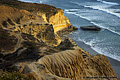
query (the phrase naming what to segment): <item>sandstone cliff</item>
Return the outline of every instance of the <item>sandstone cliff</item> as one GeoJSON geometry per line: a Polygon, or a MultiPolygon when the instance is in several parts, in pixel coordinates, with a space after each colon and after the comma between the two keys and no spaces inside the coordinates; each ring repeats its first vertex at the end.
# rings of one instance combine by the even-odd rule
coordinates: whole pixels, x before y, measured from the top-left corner
{"type": "Polygon", "coordinates": [[[65,16],[64,15],[64,11],[60,9],[59,9],[57,13],[51,16],[47,16],[47,14],[45,18],[43,15],[43,17],[48,23],[52,24],[56,32],[60,29],[60,30],[65,28],[66,27],[71,26],[71,25],[67,17],[65,16]]]}
{"type": "Polygon", "coordinates": [[[59,36],[56,34],[54,32],[53,26],[50,24],[45,23],[47,24],[41,24],[37,23],[37,24],[32,22],[29,24],[25,24],[14,28],[12,31],[19,31],[19,32],[28,34],[32,35],[39,40],[40,39],[47,44],[53,46],[58,46],[56,45],[60,44],[61,41],[59,36]]]}
{"type": "Polygon", "coordinates": [[[55,32],[60,31],[58,30],[64,29],[64,28],[69,26],[70,28],[71,25],[68,18],[65,16],[64,15],[64,11],[63,10],[50,5],[40,4],[31,3],[33,4],[30,3],[18,2],[11,0],[13,1],[8,0],[4,0],[0,3],[3,3],[9,5],[13,5],[18,8],[23,9],[24,9],[33,13],[42,17],[44,20],[45,21],[53,25],[53,27],[55,30],[55,32]]]}
{"type": "MultiPolygon", "coordinates": [[[[110,79],[110,76],[117,77],[113,80],[118,80],[117,76],[113,70],[109,62],[106,57],[102,55],[92,56],[88,53],[82,49],[77,46],[75,42],[71,39],[64,37],[60,37],[59,34],[63,35],[64,33],[68,33],[76,29],[75,27],[71,26],[71,25],[67,17],[64,16],[64,11],[53,6],[42,4],[27,3],[16,1],[18,0],[1,0],[0,3],[0,69],[9,71],[12,67],[12,70],[18,71],[18,72],[27,76],[31,75],[35,78],[32,80],[84,80],[88,80],[87,77],[104,77],[106,76],[108,80],[110,79]],[[16,68],[14,70],[13,67],[14,67],[16,68]]],[[[97,79],[100,80],[100,78],[97,79]]]]}
{"type": "Polygon", "coordinates": [[[110,64],[106,57],[102,55],[99,55],[91,57],[90,56],[85,53],[87,52],[85,52],[80,49],[76,50],[68,50],[57,53],[55,53],[51,55],[47,55],[39,59],[38,61],[30,63],[22,63],[16,64],[17,67],[24,66],[20,68],[20,72],[25,74],[28,73],[34,73],[34,77],[35,75],[38,79],[39,80],[48,80],[46,79],[53,80],[85,80],[90,80],[88,79],[97,80],[107,80],[118,80],[117,76],[110,65],[110,64]],[[113,77],[115,78],[110,78],[113,77]]]}
{"type": "Polygon", "coordinates": [[[0,27],[4,28],[8,28],[13,27],[17,24],[20,24],[22,22],[34,19],[36,18],[36,16],[25,10],[21,10],[14,8],[2,5],[0,5],[0,27]]]}
{"type": "MultiPolygon", "coordinates": [[[[83,74],[85,75],[83,76],[96,77],[97,76],[97,80],[100,80],[102,79],[100,78],[98,78],[98,77],[104,77],[102,80],[107,80],[106,79],[110,80],[108,79],[112,80],[117,79],[117,78],[117,74],[116,76],[115,73],[112,68],[109,61],[107,59],[104,55],[99,55],[95,56],[90,57],[92,58],[87,58],[84,60],[84,64],[85,70],[83,74]],[[110,78],[112,77],[116,77],[116,78],[110,78]]],[[[95,80],[96,80],[96,79],[94,78],[92,79],[95,80]]]]}

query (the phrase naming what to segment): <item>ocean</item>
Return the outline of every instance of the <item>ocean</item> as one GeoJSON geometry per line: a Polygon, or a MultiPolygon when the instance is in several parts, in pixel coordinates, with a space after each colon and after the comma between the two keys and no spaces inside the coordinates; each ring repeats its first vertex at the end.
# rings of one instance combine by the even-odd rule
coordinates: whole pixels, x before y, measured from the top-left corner
{"type": "Polygon", "coordinates": [[[19,0],[25,2],[37,3],[41,3],[53,5],[64,10],[65,12],[65,17],[66,15],[69,19],[72,25],[77,27],[80,29],[78,30],[73,32],[68,35],[67,35],[75,41],[79,41],[83,42],[91,47],[91,48],[99,53],[117,60],[120,61],[120,0],[19,0]],[[101,31],[84,31],[79,28],[82,26],[89,26],[91,25],[95,25],[101,28],[101,31]]]}

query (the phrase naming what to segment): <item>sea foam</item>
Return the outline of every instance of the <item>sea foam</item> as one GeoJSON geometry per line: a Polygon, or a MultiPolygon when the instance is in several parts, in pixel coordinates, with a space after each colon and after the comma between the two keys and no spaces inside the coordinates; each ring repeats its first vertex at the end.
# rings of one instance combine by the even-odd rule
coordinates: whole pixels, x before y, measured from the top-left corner
{"type": "MultiPolygon", "coordinates": [[[[101,54],[103,54],[107,56],[117,60],[120,61],[120,56],[119,56],[116,54],[111,54],[106,51],[107,49],[106,47],[106,49],[102,47],[98,47],[97,44],[98,43],[100,42],[99,39],[93,39],[89,41],[87,41],[83,39],[82,40],[80,36],[80,39],[77,35],[77,38],[76,35],[73,39],[77,41],[81,41],[85,43],[87,45],[88,45],[94,50],[101,54]]],[[[113,29],[109,27],[101,25],[101,24],[93,22],[90,18],[83,16],[77,13],[77,11],[81,10],[79,9],[65,9],[65,13],[72,14],[80,17],[81,18],[85,19],[89,21],[91,21],[89,22],[95,25],[105,29],[113,33],[120,35],[120,32],[117,32],[113,29]]]]}
{"type": "Polygon", "coordinates": [[[96,0],[105,4],[114,5],[120,5],[118,3],[110,2],[105,1],[101,0],[96,0]]]}
{"type": "MultiPolygon", "coordinates": [[[[108,13],[112,15],[116,16],[120,18],[120,13],[116,13],[116,12],[120,12],[120,9],[115,10],[117,9],[110,9],[110,7],[114,6],[112,5],[106,5],[100,4],[94,5],[96,4],[91,3],[91,5],[85,5],[88,3],[83,3],[85,4],[81,3],[83,4],[79,3],[70,1],[70,2],[79,6],[83,6],[84,7],[93,9],[102,11],[106,13],[108,13]]],[[[100,1],[101,1],[102,0],[100,0],[100,1]]]]}
{"type": "Polygon", "coordinates": [[[32,3],[41,3],[39,4],[44,3],[45,3],[49,1],[50,0],[19,0],[19,1],[32,3]]]}
{"type": "Polygon", "coordinates": [[[73,39],[76,41],[80,41],[86,43],[84,44],[88,45],[94,50],[100,54],[104,54],[104,55],[112,58],[118,61],[120,61],[120,56],[119,56],[115,54],[111,54],[106,51],[107,49],[108,48],[99,47],[96,45],[99,41],[99,39],[93,39],[89,41],[87,41],[83,39],[82,39],[79,37],[74,37],[73,39]]]}
{"type": "Polygon", "coordinates": [[[89,23],[91,23],[102,28],[109,30],[109,31],[114,33],[120,35],[120,32],[118,32],[111,28],[106,26],[103,26],[94,22],[92,22],[92,20],[90,18],[82,16],[79,14],[76,13],[78,12],[73,12],[75,10],[76,11],[79,9],[69,9],[64,11],[66,12],[66,13],[75,15],[87,20],[91,22],[89,23]],[[71,12],[69,11],[73,11],[71,12]]]}

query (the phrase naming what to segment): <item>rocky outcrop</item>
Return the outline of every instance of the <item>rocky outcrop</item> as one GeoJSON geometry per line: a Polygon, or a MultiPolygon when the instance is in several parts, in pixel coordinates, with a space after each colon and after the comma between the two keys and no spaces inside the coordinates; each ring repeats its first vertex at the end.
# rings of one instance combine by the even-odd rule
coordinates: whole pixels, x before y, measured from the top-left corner
{"type": "Polygon", "coordinates": [[[113,79],[118,80],[118,78],[111,66],[110,63],[107,58],[103,55],[96,55],[98,56],[94,56],[90,58],[89,57],[84,60],[84,68],[85,68],[84,72],[84,76],[87,76],[85,77],[87,80],[87,77],[92,78],[92,80],[97,80],[95,79],[100,80],[101,80],[102,77],[102,80],[110,79],[111,80],[115,80],[113,79]]]}
{"type": "Polygon", "coordinates": [[[86,58],[85,56],[84,58],[85,52],[81,50],[83,49],[80,49],[76,50],[68,50],[57,53],[51,55],[47,55],[41,58],[37,61],[32,63],[20,63],[15,65],[18,67],[25,65],[23,66],[25,67],[21,67],[20,70],[23,73],[33,73],[37,76],[35,77],[39,77],[39,80],[45,80],[49,78],[49,79],[54,80],[54,79],[59,80],[85,80],[89,79],[96,80],[101,80],[102,77],[102,80],[111,79],[110,77],[114,77],[114,80],[118,80],[117,76],[110,65],[110,64],[106,57],[102,55],[99,55],[91,57],[90,56],[86,54],[86,58]]]}
{"type": "Polygon", "coordinates": [[[24,9],[28,11],[30,11],[34,14],[38,15],[40,17],[46,22],[53,25],[54,31],[56,32],[64,29],[69,27],[70,29],[70,26],[72,31],[75,29],[72,28],[68,18],[65,16],[64,15],[64,11],[63,10],[50,5],[41,4],[27,3],[17,1],[17,2],[13,0],[3,0],[0,2],[8,5],[13,5],[17,8],[24,9]]]}
{"type": "MultiPolygon", "coordinates": [[[[64,11],[61,9],[57,9],[57,12],[55,14],[49,15],[46,13],[37,12],[37,15],[43,16],[41,17],[47,22],[53,25],[53,27],[55,31],[56,32],[64,29],[69,27],[70,29],[71,25],[68,18],[65,16],[64,15],[64,11]]],[[[72,29],[72,28],[71,27],[71,29],[72,29]]]]}
{"type": "Polygon", "coordinates": [[[28,21],[29,20],[36,19],[36,16],[25,10],[21,10],[14,8],[3,5],[0,5],[0,27],[5,28],[10,28],[16,25],[16,24],[20,24],[22,22],[28,21]]]}
{"type": "Polygon", "coordinates": [[[61,41],[59,37],[60,36],[56,36],[58,35],[54,33],[54,30],[52,25],[50,24],[45,23],[45,21],[43,21],[41,17],[36,16],[29,12],[25,10],[21,10],[14,8],[2,5],[0,5],[1,13],[0,12],[1,20],[0,18],[1,27],[4,28],[10,29],[12,31],[29,34],[34,36],[35,38],[38,34],[39,35],[39,39],[40,38],[49,45],[54,45],[54,46],[59,44],[61,41]]]}
{"type": "Polygon", "coordinates": [[[2,29],[1,27],[0,29],[0,54],[1,54],[5,55],[7,51],[9,52],[10,51],[14,51],[15,50],[18,39],[17,40],[16,36],[10,34],[10,31],[2,29]]]}
{"type": "Polygon", "coordinates": [[[63,41],[55,48],[62,50],[72,49],[73,47],[74,46],[75,46],[70,40],[69,38],[65,38],[64,41],[63,41]]]}
{"type": "Polygon", "coordinates": [[[69,27],[61,28],[62,29],[58,28],[56,29],[56,33],[60,36],[67,34],[68,34],[73,31],[77,30],[79,29],[73,26],[67,26],[69,27]]]}
{"type": "Polygon", "coordinates": [[[0,28],[0,69],[7,70],[11,67],[15,66],[19,72],[20,73],[26,75],[31,75],[38,80],[82,80],[93,77],[101,77],[107,76],[107,79],[111,79],[108,77],[112,76],[113,77],[117,77],[114,79],[118,80],[117,76],[113,70],[109,62],[106,57],[102,55],[92,56],[89,53],[78,47],[74,41],[68,38],[60,37],[56,34],[64,35],[62,34],[68,33],[72,31],[77,29],[71,25],[67,17],[64,16],[64,11],[53,6],[42,4],[27,3],[16,1],[18,0],[1,0],[0,3],[0,28]],[[4,3],[6,5],[1,5],[4,3]],[[6,54],[4,56],[4,53],[8,53],[6,54]]]}
{"type": "Polygon", "coordinates": [[[33,23],[27,24],[25,24],[14,28],[13,31],[18,31],[22,33],[27,33],[25,34],[33,35],[35,38],[40,39],[48,45],[55,46],[59,44],[60,44],[61,41],[59,36],[56,34],[54,32],[53,26],[50,24],[45,23],[47,24],[40,24],[38,23],[36,24],[32,22],[33,23]]]}
{"type": "Polygon", "coordinates": [[[57,13],[56,14],[49,17],[47,17],[47,21],[52,24],[53,24],[54,29],[55,27],[59,27],[60,26],[61,27],[67,25],[65,26],[70,26],[71,25],[67,17],[65,16],[64,15],[64,11],[60,9],[59,9],[57,13]]]}
{"type": "Polygon", "coordinates": [[[79,27],[84,30],[89,30],[98,31],[102,30],[98,27],[96,26],[88,26],[84,27],[79,27]]]}
{"type": "Polygon", "coordinates": [[[17,2],[13,0],[2,0],[1,3],[8,4],[9,5],[13,5],[17,8],[24,9],[28,11],[32,11],[31,12],[36,14],[37,15],[41,16],[44,20],[45,21],[53,25],[54,29],[67,27],[70,26],[71,26],[71,25],[68,18],[65,16],[64,15],[64,11],[63,10],[50,5],[41,4],[37,4],[33,3],[34,4],[30,3],[26,3],[17,1],[17,2]]]}
{"type": "MultiPolygon", "coordinates": [[[[52,80],[64,80],[79,79],[81,80],[83,75],[83,59],[81,53],[81,51],[77,50],[71,50],[73,51],[69,50],[71,51],[65,51],[58,53],[57,53],[50,55],[45,56],[40,59],[36,62],[35,62],[28,64],[27,65],[28,68],[26,68],[24,67],[21,72],[25,73],[24,72],[29,68],[29,72],[28,70],[27,73],[31,72],[36,74],[39,78],[42,78],[39,80],[43,80],[41,79],[45,80],[49,78],[52,80]],[[77,54],[74,54],[75,53],[77,54]]],[[[20,64],[15,64],[18,66],[24,65],[26,64],[22,63],[20,64]]]]}

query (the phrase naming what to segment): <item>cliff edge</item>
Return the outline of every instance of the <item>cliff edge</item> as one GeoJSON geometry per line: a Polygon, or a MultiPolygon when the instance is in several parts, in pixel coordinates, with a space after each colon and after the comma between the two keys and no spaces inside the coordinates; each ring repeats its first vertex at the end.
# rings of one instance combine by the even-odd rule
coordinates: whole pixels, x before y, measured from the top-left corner
{"type": "MultiPolygon", "coordinates": [[[[0,75],[0,80],[9,79],[9,75],[13,74],[13,72],[17,72],[16,71],[24,76],[28,76],[26,77],[32,76],[31,80],[88,80],[90,79],[95,80],[107,80],[118,80],[118,78],[116,74],[112,68],[108,60],[104,55],[100,55],[92,56],[90,54],[79,47],[77,45],[73,40],[66,37],[60,36],[58,35],[62,35],[70,32],[77,29],[70,24],[69,19],[65,16],[64,15],[64,11],[53,6],[44,4],[28,3],[22,2],[15,0],[1,0],[0,3],[0,68],[4,71],[0,71],[1,77],[0,75]],[[6,71],[8,72],[3,72],[6,71]]],[[[24,78],[25,77],[19,77],[20,80],[24,78]]],[[[30,80],[30,79],[25,78],[25,80],[30,80]]]]}

